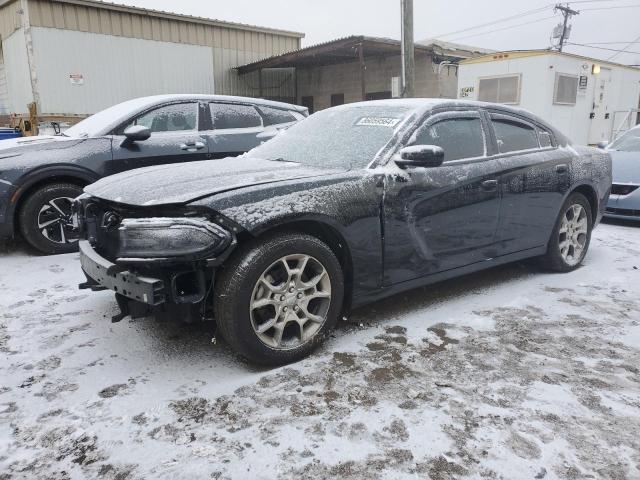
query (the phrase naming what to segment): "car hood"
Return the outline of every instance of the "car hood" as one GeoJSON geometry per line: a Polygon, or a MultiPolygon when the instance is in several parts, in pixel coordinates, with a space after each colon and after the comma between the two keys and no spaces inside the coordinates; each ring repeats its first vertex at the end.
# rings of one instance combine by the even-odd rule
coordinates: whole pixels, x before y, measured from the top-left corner
{"type": "Polygon", "coordinates": [[[14,149],[18,152],[24,148],[35,147],[56,142],[75,140],[69,137],[46,135],[39,135],[37,136],[23,137],[4,140],[0,141],[0,152],[5,153],[2,151],[14,149]]]}
{"type": "Polygon", "coordinates": [[[612,158],[612,174],[614,183],[632,183],[636,184],[640,183],[640,152],[632,152],[608,150],[612,158]]]}
{"type": "Polygon", "coordinates": [[[137,206],[145,206],[171,204],[183,204],[219,193],[251,186],[283,181],[328,175],[336,172],[336,170],[322,169],[293,163],[252,158],[230,157],[224,159],[147,167],[129,171],[107,177],[85,188],[85,192],[95,197],[122,204],[137,206]]]}

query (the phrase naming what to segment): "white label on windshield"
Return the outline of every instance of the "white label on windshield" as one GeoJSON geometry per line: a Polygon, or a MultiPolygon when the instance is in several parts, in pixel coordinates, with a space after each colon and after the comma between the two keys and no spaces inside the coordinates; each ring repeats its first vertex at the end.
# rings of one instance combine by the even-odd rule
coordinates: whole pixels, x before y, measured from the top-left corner
{"type": "Polygon", "coordinates": [[[396,118],[380,117],[362,117],[355,125],[362,126],[378,126],[395,127],[401,120],[396,118]]]}

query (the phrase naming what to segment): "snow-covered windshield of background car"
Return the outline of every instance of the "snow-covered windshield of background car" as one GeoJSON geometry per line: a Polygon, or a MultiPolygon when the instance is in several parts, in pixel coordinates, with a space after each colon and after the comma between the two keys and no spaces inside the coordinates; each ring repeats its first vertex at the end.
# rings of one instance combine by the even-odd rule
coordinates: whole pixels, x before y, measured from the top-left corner
{"type": "Polygon", "coordinates": [[[327,168],[362,168],[368,165],[376,155],[392,138],[397,128],[412,110],[411,107],[383,105],[345,105],[340,107],[322,111],[315,114],[279,134],[274,138],[250,151],[247,157],[286,161],[327,168]]]}
{"type": "Polygon", "coordinates": [[[640,152],[640,128],[634,128],[624,134],[610,145],[608,149],[612,150],[634,152],[640,152]]]}
{"type": "Polygon", "coordinates": [[[141,108],[150,103],[149,99],[144,97],[127,101],[113,106],[99,112],[79,122],[65,131],[64,135],[71,137],[90,137],[104,134],[105,130],[115,127],[117,123],[124,121],[132,112],[136,112],[141,108]]]}

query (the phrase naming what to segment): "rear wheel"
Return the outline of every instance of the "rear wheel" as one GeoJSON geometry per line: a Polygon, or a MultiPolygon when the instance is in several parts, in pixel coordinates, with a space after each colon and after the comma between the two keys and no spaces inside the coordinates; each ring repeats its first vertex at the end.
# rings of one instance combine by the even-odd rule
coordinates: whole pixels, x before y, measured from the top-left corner
{"type": "Polygon", "coordinates": [[[252,362],[267,365],[280,365],[298,360],[306,356],[316,348],[334,327],[342,307],[343,293],[343,277],[340,265],[330,248],[318,239],[309,235],[291,232],[258,239],[246,245],[237,252],[223,268],[217,282],[214,308],[216,320],[222,335],[233,348],[252,362]]]}
{"type": "Polygon", "coordinates": [[[73,252],[77,250],[78,232],[72,218],[72,204],[74,199],[82,193],[82,188],[74,184],[61,183],[44,186],[33,193],[26,199],[19,212],[19,221],[20,231],[23,237],[28,243],[41,252],[47,254],[57,254],[73,252]]]}
{"type": "Polygon", "coordinates": [[[573,193],[566,200],[561,210],[549,242],[547,252],[543,259],[546,266],[553,271],[566,272],[576,269],[582,262],[588,250],[591,236],[593,222],[592,218],[591,207],[587,199],[581,193],[573,193]]]}

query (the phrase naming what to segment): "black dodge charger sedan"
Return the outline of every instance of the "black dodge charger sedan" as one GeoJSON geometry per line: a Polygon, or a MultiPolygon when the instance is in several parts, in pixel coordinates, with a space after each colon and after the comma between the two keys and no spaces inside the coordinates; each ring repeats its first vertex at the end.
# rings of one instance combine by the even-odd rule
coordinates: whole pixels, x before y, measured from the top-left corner
{"type": "Polygon", "coordinates": [[[522,110],[492,104],[446,100],[415,99],[356,103],[325,110],[299,123],[240,158],[144,168],[108,177],[88,186],[76,203],[81,231],[80,259],[88,280],[80,287],[115,290],[121,313],[113,319],[153,315],[190,321],[213,320],[228,343],[252,362],[274,365],[296,360],[308,354],[329,333],[345,310],[404,290],[528,257],[539,257],[553,271],[569,271],[578,267],[586,254],[592,230],[603,214],[611,184],[611,161],[608,153],[593,148],[572,146],[565,136],[543,121],[522,110]]]}
{"type": "Polygon", "coordinates": [[[229,157],[246,152],[308,115],[307,108],[267,100],[227,96],[178,94],[141,97],[112,106],[85,119],[59,135],[28,137],[0,142],[0,239],[13,237],[18,231],[26,241],[43,253],[54,254],[77,250],[77,229],[72,220],[71,209],[73,199],[81,194],[84,186],[108,175],[145,166],[229,157]]]}

